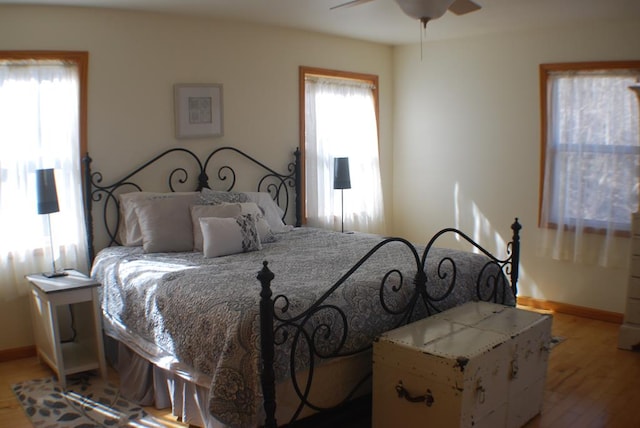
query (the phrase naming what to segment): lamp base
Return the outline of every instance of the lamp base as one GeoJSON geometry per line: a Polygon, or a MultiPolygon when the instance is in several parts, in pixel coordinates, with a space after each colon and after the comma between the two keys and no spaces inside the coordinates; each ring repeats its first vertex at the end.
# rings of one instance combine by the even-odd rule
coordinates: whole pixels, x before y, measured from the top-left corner
{"type": "Polygon", "coordinates": [[[46,272],[42,273],[43,276],[49,278],[53,278],[66,276],[69,274],[65,271],[54,271],[52,272],[46,272]]]}

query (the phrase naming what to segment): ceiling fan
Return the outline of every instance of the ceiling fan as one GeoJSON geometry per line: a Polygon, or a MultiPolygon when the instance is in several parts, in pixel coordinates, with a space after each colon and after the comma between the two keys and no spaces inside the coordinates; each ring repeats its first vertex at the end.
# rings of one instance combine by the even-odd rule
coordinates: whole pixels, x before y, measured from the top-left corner
{"type": "MultiPolygon", "coordinates": [[[[482,7],[471,0],[395,0],[405,14],[420,21],[425,28],[429,21],[440,17],[448,10],[457,15],[461,15],[478,10],[482,7]]],[[[373,0],[352,0],[330,8],[335,9],[343,7],[356,6],[373,0]]]]}

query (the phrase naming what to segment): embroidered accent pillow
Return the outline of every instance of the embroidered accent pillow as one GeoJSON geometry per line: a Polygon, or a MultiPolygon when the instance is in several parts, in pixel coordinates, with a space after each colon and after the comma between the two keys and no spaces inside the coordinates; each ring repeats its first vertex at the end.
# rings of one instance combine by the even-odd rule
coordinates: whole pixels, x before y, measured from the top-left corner
{"type": "Polygon", "coordinates": [[[256,227],[255,217],[250,214],[247,214],[229,218],[210,217],[200,218],[199,220],[202,231],[203,241],[203,249],[204,257],[210,258],[246,252],[262,250],[262,247],[256,227]]]}
{"type": "Polygon", "coordinates": [[[226,203],[241,203],[250,202],[249,198],[245,193],[232,191],[217,191],[209,189],[204,188],[200,193],[199,204],[208,205],[212,205],[226,203]]]}
{"type": "Polygon", "coordinates": [[[276,237],[272,231],[270,226],[265,217],[265,216],[259,206],[256,203],[250,202],[238,204],[241,208],[241,214],[249,214],[253,215],[256,220],[256,226],[261,243],[268,243],[277,241],[276,237]]]}

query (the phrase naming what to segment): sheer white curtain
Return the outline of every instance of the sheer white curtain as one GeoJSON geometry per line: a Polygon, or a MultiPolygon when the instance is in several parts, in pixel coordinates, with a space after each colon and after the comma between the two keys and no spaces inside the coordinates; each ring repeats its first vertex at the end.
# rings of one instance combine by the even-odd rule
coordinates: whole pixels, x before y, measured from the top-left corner
{"type": "Polygon", "coordinates": [[[547,116],[548,126],[545,174],[541,218],[542,233],[541,248],[543,254],[555,259],[611,267],[624,267],[628,258],[628,240],[619,237],[630,230],[630,214],[638,209],[638,179],[640,160],[640,149],[638,131],[638,99],[629,87],[637,83],[635,77],[623,71],[606,72],[564,72],[549,75],[547,87],[547,116]]]}
{"type": "Polygon", "coordinates": [[[79,137],[79,82],[77,66],[54,61],[31,61],[11,62],[0,62],[0,298],[9,299],[27,292],[24,276],[29,273],[51,271],[52,263],[47,215],[37,215],[35,169],[54,167],[60,211],[50,215],[54,247],[53,251],[57,268],[74,268],[86,272],[88,267],[85,229],[82,203],[79,137]]]}
{"type": "Polygon", "coordinates": [[[333,190],[334,157],[349,157],[351,189],[344,190],[344,230],[354,230],[373,233],[385,233],[385,225],[382,190],[381,185],[375,101],[370,84],[353,80],[314,77],[305,81],[306,140],[305,149],[307,222],[311,226],[341,230],[341,190],[333,190]]]}

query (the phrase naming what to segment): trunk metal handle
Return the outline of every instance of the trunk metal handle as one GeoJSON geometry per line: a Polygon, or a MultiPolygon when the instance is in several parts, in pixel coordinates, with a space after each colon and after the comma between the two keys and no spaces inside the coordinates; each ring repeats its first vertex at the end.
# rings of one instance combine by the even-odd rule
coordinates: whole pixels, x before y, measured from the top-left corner
{"type": "Polygon", "coordinates": [[[421,396],[413,396],[405,389],[401,380],[400,380],[395,387],[397,393],[399,398],[403,398],[410,402],[418,403],[423,402],[425,403],[427,407],[431,407],[435,400],[432,393],[430,389],[427,389],[426,394],[421,396]]]}

